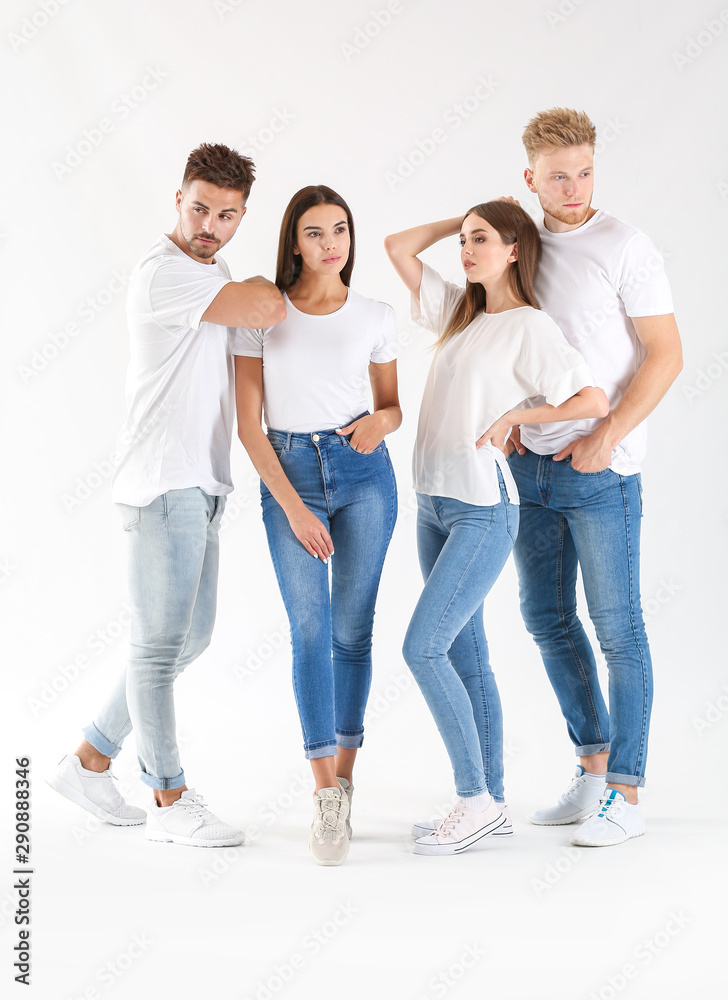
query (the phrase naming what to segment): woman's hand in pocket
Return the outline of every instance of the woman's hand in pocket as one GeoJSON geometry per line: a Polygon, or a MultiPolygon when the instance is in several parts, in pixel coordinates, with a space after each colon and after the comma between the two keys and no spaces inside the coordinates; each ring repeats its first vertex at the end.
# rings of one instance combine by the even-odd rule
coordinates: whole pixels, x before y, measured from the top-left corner
{"type": "Polygon", "coordinates": [[[355,450],[363,454],[369,454],[377,448],[385,436],[386,430],[385,422],[380,414],[375,413],[364,416],[341,428],[335,432],[341,436],[351,435],[350,444],[355,450]]]}

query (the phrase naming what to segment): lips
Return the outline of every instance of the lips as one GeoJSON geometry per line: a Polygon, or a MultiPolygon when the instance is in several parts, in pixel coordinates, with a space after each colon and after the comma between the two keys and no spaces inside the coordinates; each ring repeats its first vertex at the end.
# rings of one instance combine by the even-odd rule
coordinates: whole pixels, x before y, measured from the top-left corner
{"type": "Polygon", "coordinates": [[[326,258],[322,261],[325,263],[333,263],[337,262],[342,258],[339,256],[336,256],[332,257],[326,258]]]}

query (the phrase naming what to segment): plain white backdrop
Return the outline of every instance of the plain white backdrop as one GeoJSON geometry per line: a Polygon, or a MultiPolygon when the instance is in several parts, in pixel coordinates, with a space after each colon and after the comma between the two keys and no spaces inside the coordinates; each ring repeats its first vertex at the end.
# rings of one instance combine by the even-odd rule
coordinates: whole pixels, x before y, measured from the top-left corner
{"type": "MultiPolygon", "coordinates": [[[[0,882],[0,977],[16,995],[12,825],[15,756],[33,759],[32,995],[43,1000],[224,996],[232,1000],[329,997],[476,998],[493,989],[512,998],[681,998],[689,992],[713,996],[726,976],[718,925],[725,892],[723,764],[728,730],[724,570],[728,516],[723,446],[728,340],[720,302],[727,261],[728,151],[725,135],[728,10],[718,2],[549,0],[512,4],[426,0],[278,3],[261,0],[14,0],[2,9],[3,205],[0,221],[2,272],[3,529],[0,556],[3,626],[2,831],[0,882]],[[549,802],[569,782],[574,756],[535,647],[521,624],[511,561],[486,603],[486,628],[504,705],[507,746],[507,792],[518,836],[456,859],[427,859],[409,854],[408,826],[449,800],[453,778],[439,736],[400,655],[402,637],[420,588],[409,465],[419,399],[429,360],[426,335],[409,322],[407,296],[381,249],[384,235],[507,193],[538,213],[523,181],[521,131],[532,114],[557,104],[586,109],[599,131],[595,203],[646,231],[664,254],[685,349],[685,370],[649,423],[650,449],[645,465],[642,590],[655,666],[656,690],[645,806],[649,835],[616,849],[569,851],[568,830],[529,828],[526,812],[549,802]],[[223,254],[236,278],[273,273],[280,217],[293,192],[309,183],[327,183],[349,200],[358,230],[354,288],[393,305],[399,320],[403,426],[388,442],[399,481],[400,517],[385,568],[375,627],[375,675],[364,749],[357,770],[353,847],[343,869],[319,869],[307,857],[310,786],[292,694],[286,621],[265,544],[254,473],[237,440],[233,442],[234,484],[223,531],[218,622],[212,646],[177,685],[178,727],[185,772],[221,816],[248,831],[248,846],[217,853],[145,844],[142,830],[101,826],[44,786],[41,774],[71,749],[124,664],[127,623],[123,540],[109,496],[116,434],[124,415],[125,277],[148,245],[175,225],[174,198],[189,150],[202,141],[225,142],[252,156],[259,170],[243,223],[223,254]]],[[[131,801],[145,805],[131,737],[116,766],[131,801]]],[[[452,280],[460,280],[456,238],[431,250],[425,258],[452,280]]]]}

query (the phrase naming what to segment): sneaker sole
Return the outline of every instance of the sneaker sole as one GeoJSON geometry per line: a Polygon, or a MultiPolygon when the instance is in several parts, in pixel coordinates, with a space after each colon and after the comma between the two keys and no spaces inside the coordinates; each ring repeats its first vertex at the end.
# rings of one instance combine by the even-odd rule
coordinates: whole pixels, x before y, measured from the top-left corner
{"type": "Polygon", "coordinates": [[[593,815],[599,805],[599,800],[595,804],[570,817],[558,819],[551,819],[547,820],[541,819],[535,819],[530,815],[527,820],[533,825],[540,826],[556,826],[571,825],[583,819],[586,819],[593,815]]]}
{"type": "MultiPolygon", "coordinates": [[[[434,832],[435,827],[432,825],[425,827],[415,823],[411,829],[411,836],[417,839],[428,835],[434,832]]],[[[507,823],[501,828],[493,832],[492,836],[504,837],[513,836],[514,833],[512,824],[507,823]]]]}
{"type": "Polygon", "coordinates": [[[145,824],[146,816],[139,818],[125,819],[115,816],[107,811],[57,776],[57,775],[44,778],[47,784],[64,797],[78,805],[98,818],[112,825],[119,826],[137,826],[145,824]]]}
{"type": "Polygon", "coordinates": [[[421,844],[416,840],[413,849],[413,853],[426,856],[436,856],[453,855],[461,853],[488,836],[493,834],[506,823],[506,817],[502,814],[488,826],[482,828],[463,840],[452,844],[421,844]]]}
{"type": "Polygon", "coordinates": [[[314,852],[314,848],[309,840],[309,848],[312,858],[317,865],[324,866],[338,866],[342,864],[348,856],[349,850],[348,845],[345,853],[339,858],[318,858],[314,852]]]}
{"type": "Polygon", "coordinates": [[[145,834],[146,839],[150,841],[164,843],[171,843],[183,846],[210,848],[233,846],[241,846],[244,842],[244,835],[241,833],[237,838],[229,838],[217,840],[205,840],[186,837],[176,834],[171,834],[164,831],[152,830],[147,830],[145,834]]]}
{"type": "Polygon", "coordinates": [[[570,839],[570,843],[574,846],[595,848],[607,846],[616,846],[625,842],[631,839],[639,837],[644,835],[646,831],[645,826],[633,831],[621,838],[607,841],[602,841],[598,843],[591,841],[584,841],[577,839],[579,834],[574,834],[570,839]]]}

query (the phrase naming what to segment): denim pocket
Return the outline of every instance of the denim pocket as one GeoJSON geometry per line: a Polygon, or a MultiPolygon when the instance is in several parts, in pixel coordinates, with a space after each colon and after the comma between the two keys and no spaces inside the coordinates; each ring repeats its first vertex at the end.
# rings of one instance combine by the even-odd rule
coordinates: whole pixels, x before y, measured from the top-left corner
{"type": "Polygon", "coordinates": [[[366,458],[368,458],[374,455],[383,450],[383,441],[374,449],[371,452],[365,453],[358,451],[351,443],[350,439],[347,438],[351,452],[366,458]]]}
{"type": "Polygon", "coordinates": [[[137,506],[133,506],[120,503],[115,504],[119,510],[122,522],[122,526],[123,530],[127,531],[140,522],[140,508],[137,506]]]}

